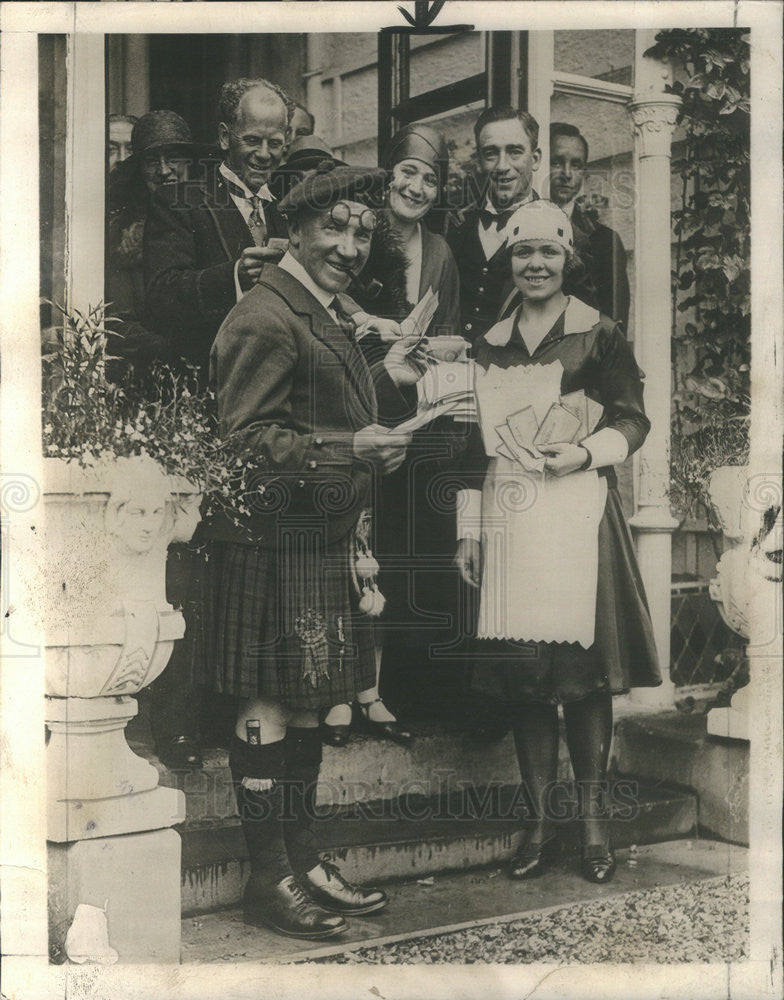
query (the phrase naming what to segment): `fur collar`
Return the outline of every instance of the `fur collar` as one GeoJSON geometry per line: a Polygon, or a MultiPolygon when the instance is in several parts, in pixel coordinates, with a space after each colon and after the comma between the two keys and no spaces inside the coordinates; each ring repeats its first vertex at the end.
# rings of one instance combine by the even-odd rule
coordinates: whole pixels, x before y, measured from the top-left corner
{"type": "Polygon", "coordinates": [[[409,262],[400,238],[392,226],[386,213],[382,212],[372,239],[371,248],[365,267],[352,284],[349,293],[366,311],[383,315],[405,316],[413,306],[406,299],[406,271],[409,262]]]}

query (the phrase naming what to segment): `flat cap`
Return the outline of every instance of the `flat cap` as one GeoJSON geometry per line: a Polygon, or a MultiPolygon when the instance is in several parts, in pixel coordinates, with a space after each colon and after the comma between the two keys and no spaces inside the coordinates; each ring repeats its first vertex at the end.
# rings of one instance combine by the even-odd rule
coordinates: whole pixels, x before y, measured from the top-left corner
{"type": "Polygon", "coordinates": [[[326,141],[315,135],[297,137],[289,146],[286,160],[272,173],[268,182],[269,189],[276,199],[281,200],[301,180],[308,171],[316,169],[326,162],[331,162],[335,165],[345,166],[345,162],[336,158],[326,141]]]}
{"type": "Polygon", "coordinates": [[[385,179],[385,172],[377,168],[339,165],[334,161],[324,160],[315,169],[308,172],[299,183],[292,187],[278,205],[278,210],[284,215],[290,216],[305,208],[314,211],[323,211],[342,199],[362,202],[371,206],[379,206],[382,202],[385,179]]]}

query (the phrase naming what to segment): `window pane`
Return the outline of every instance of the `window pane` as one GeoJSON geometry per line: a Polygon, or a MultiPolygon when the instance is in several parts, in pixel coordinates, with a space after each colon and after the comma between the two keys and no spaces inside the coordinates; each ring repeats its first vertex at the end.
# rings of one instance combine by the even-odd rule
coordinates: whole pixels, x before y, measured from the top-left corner
{"type": "Polygon", "coordinates": [[[483,32],[469,32],[459,35],[442,37],[434,40],[413,36],[411,41],[410,62],[410,93],[411,97],[451,84],[485,71],[485,45],[483,32]]]}
{"type": "Polygon", "coordinates": [[[554,31],[554,66],[556,72],[570,73],[622,84],[633,85],[633,72],[635,43],[633,30],[609,30],[554,31]]]}

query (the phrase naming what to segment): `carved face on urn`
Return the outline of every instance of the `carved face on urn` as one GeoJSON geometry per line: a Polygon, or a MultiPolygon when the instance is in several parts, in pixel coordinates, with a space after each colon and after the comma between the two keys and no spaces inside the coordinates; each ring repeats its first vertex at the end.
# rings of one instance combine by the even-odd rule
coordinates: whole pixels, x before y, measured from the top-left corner
{"type": "Polygon", "coordinates": [[[106,512],[107,532],[115,538],[121,550],[130,553],[147,553],[159,542],[169,540],[162,537],[167,519],[167,503],[171,498],[171,488],[168,478],[154,462],[139,457],[118,460],[112,489],[106,512]]]}

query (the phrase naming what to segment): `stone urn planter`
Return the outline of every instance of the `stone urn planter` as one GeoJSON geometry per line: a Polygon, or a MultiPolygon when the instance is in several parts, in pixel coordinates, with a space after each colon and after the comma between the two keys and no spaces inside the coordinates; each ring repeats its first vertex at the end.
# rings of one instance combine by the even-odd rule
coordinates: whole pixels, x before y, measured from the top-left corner
{"type": "MultiPolygon", "coordinates": [[[[755,482],[747,467],[725,466],[715,470],[710,478],[709,491],[712,507],[722,531],[723,553],[717,565],[716,576],[710,581],[709,592],[726,624],[745,639],[749,639],[753,630],[752,616],[757,617],[757,637],[770,633],[771,642],[775,639],[780,606],[782,575],[782,538],[783,530],[781,490],[768,480],[755,482]]],[[[733,694],[730,708],[711,709],[708,716],[708,732],[714,735],[749,740],[750,683],[733,694]]]]}
{"type": "Polygon", "coordinates": [[[45,459],[42,534],[42,562],[25,604],[37,621],[46,645],[47,806],[50,876],[50,944],[56,954],[78,904],[107,908],[110,931],[113,915],[128,932],[112,942],[122,959],[177,960],[179,956],[179,836],[169,828],[184,819],[185,801],[181,791],[158,786],[158,770],[130,750],[124,728],[139,710],[134,696],[160,674],[186,628],[182,615],[165,600],[165,570],[168,544],[189,541],[199,519],[200,493],[185,480],[169,478],[152,458],[123,458],[89,468],[60,459],[45,459]]]}

